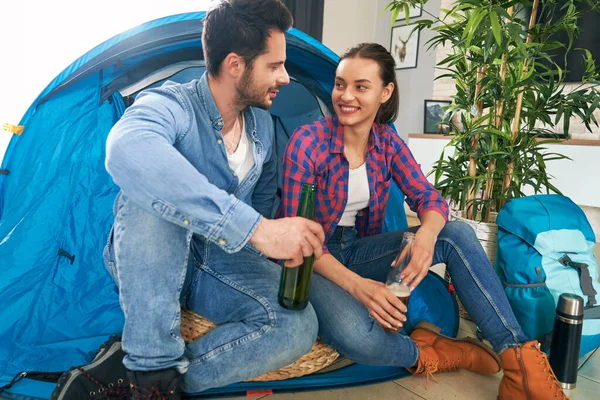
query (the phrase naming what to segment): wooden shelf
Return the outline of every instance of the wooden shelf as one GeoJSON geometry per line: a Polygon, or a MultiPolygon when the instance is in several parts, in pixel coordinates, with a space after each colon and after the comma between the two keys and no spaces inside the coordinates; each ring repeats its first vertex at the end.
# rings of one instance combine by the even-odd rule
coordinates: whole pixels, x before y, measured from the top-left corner
{"type": "MultiPolygon", "coordinates": [[[[562,142],[556,144],[565,145],[592,146],[600,146],[600,140],[571,139],[567,139],[562,142]]],[[[409,138],[422,139],[443,139],[450,140],[451,136],[444,135],[440,134],[408,134],[409,138]]],[[[547,138],[541,138],[537,140],[547,140],[547,138]]]]}

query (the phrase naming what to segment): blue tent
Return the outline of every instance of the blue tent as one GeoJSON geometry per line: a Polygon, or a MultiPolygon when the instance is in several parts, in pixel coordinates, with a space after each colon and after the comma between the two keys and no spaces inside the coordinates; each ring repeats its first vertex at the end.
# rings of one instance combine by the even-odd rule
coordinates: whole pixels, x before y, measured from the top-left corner
{"type": "MultiPolygon", "coordinates": [[[[1,395],[22,398],[47,398],[54,387],[54,375],[37,373],[62,372],[71,366],[89,363],[99,345],[111,335],[121,333],[123,318],[114,284],[104,268],[101,255],[112,221],[112,204],[118,190],[104,168],[105,140],[109,131],[139,91],[147,87],[159,85],[167,79],[183,82],[200,77],[204,70],[200,40],[204,13],[187,13],[151,21],[111,38],[79,58],[52,81],[32,104],[21,121],[26,131],[11,140],[1,167],[0,182],[0,288],[2,303],[0,310],[0,387],[8,384],[24,370],[29,374],[4,390],[1,395]]],[[[338,57],[324,46],[301,32],[293,29],[287,34],[287,68],[294,81],[283,88],[272,110],[280,155],[291,132],[301,124],[313,121],[331,112],[330,96],[338,57]]],[[[224,394],[263,389],[298,390],[366,383],[395,378],[407,373],[402,368],[374,367],[355,364],[337,371],[279,382],[239,383],[198,395],[224,394]]],[[[443,327],[446,334],[455,335],[458,328],[456,306],[441,280],[430,275],[411,298],[411,321],[426,318],[443,327]]],[[[402,193],[395,187],[387,213],[386,230],[395,230],[406,226],[402,193]]]]}

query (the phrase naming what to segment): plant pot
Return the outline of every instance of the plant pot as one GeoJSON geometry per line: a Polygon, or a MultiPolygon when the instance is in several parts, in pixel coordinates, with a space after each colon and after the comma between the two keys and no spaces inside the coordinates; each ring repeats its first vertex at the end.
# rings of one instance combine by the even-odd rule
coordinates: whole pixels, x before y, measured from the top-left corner
{"type": "Polygon", "coordinates": [[[466,218],[466,212],[464,211],[455,210],[450,213],[450,221],[460,221],[466,223],[474,229],[476,236],[483,248],[492,266],[494,267],[497,247],[497,239],[498,227],[496,223],[497,213],[491,213],[490,218],[491,222],[488,223],[471,220],[466,218]]]}
{"type": "MultiPolygon", "coordinates": [[[[472,227],[475,232],[476,236],[483,248],[493,268],[495,261],[497,246],[497,239],[498,227],[495,221],[496,221],[497,213],[491,213],[490,223],[480,222],[465,218],[466,211],[454,210],[450,214],[450,221],[460,221],[465,223],[472,227]]],[[[460,316],[465,319],[472,320],[464,308],[457,296],[457,300],[460,316]]],[[[451,282],[451,279],[447,268],[444,277],[446,281],[451,282]]]]}

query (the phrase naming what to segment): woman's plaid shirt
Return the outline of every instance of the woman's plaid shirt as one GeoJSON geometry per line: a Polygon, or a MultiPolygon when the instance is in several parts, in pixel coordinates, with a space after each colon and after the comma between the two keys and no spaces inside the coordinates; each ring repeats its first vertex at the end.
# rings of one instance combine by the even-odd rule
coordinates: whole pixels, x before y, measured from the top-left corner
{"type": "MultiPolygon", "coordinates": [[[[346,207],[348,196],[349,164],[344,155],[343,128],[336,116],[329,116],[311,124],[300,127],[293,134],[286,148],[283,158],[283,195],[278,216],[283,217],[295,216],[299,204],[303,183],[317,184],[316,197],[315,220],[323,226],[327,241],[333,233],[346,207]]],[[[374,235],[382,232],[384,217],[392,179],[402,191],[410,208],[420,216],[427,211],[437,211],[447,220],[448,214],[448,206],[445,200],[426,178],[403,140],[387,125],[374,123],[370,133],[366,162],[370,193],[369,206],[359,213],[356,220],[356,227],[359,237],[374,235]]],[[[325,245],[323,250],[327,252],[325,245]]]]}

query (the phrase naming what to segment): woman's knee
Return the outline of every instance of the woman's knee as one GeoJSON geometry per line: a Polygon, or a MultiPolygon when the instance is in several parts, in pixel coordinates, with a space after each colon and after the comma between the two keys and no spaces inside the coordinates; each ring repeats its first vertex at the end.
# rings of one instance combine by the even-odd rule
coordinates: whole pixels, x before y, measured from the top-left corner
{"type": "Polygon", "coordinates": [[[467,245],[478,243],[478,240],[474,230],[470,225],[464,222],[460,221],[449,221],[445,226],[440,233],[439,238],[442,239],[446,239],[457,245],[461,247],[467,245]]]}
{"type": "Polygon", "coordinates": [[[381,341],[381,336],[386,334],[374,319],[366,318],[355,318],[355,313],[348,313],[335,321],[320,322],[320,337],[327,343],[352,360],[359,362],[363,362],[373,354],[373,349],[380,347],[381,341]]]}
{"type": "Polygon", "coordinates": [[[386,333],[375,320],[371,322],[366,324],[363,329],[347,332],[343,335],[338,335],[331,345],[346,357],[358,363],[373,365],[390,365],[402,367],[409,367],[413,365],[414,361],[414,357],[408,353],[398,349],[404,349],[403,341],[410,341],[400,333],[394,334],[386,333]],[[397,335],[397,337],[390,338],[390,335],[397,335]]]}
{"type": "Polygon", "coordinates": [[[292,310],[282,309],[275,314],[276,324],[272,329],[274,351],[279,354],[279,362],[282,366],[292,363],[311,350],[317,338],[318,332],[318,321],[314,310],[311,304],[308,304],[306,308],[302,310],[292,310]]]}

